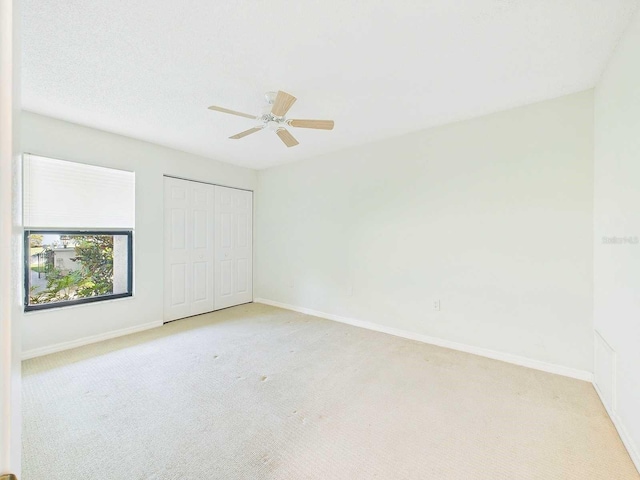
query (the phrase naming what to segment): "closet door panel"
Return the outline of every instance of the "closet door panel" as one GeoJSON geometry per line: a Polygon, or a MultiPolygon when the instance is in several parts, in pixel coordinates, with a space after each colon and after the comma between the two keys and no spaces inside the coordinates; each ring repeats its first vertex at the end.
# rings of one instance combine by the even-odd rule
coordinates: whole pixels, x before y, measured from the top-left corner
{"type": "Polygon", "coordinates": [[[164,281],[165,288],[164,301],[164,320],[166,321],[189,316],[190,308],[189,296],[190,284],[189,240],[188,235],[188,219],[190,207],[188,185],[184,182],[165,177],[164,192],[164,281]]]}
{"type": "Polygon", "coordinates": [[[189,182],[191,191],[191,212],[192,216],[191,229],[192,244],[191,248],[192,282],[190,315],[194,315],[214,311],[214,210],[215,186],[193,182],[189,182]]]}
{"type": "Polygon", "coordinates": [[[164,320],[169,321],[211,311],[214,307],[214,207],[215,191],[214,186],[165,177],[164,249],[164,320]]]}
{"type": "Polygon", "coordinates": [[[253,201],[252,192],[225,187],[216,186],[216,219],[215,234],[216,242],[215,255],[216,287],[215,308],[220,309],[253,301],[252,282],[252,217],[253,201]]]}

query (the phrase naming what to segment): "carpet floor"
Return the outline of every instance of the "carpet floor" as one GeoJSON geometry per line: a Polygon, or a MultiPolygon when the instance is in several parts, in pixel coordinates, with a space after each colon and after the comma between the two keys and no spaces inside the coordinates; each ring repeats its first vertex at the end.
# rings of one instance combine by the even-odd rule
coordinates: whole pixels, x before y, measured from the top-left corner
{"type": "Polygon", "coordinates": [[[499,480],[615,480],[640,479],[591,384],[451,350],[428,345],[259,304],[250,304],[179,321],[158,328],[24,362],[24,453],[23,480],[174,480],[297,479],[340,480],[370,479],[499,480]]]}

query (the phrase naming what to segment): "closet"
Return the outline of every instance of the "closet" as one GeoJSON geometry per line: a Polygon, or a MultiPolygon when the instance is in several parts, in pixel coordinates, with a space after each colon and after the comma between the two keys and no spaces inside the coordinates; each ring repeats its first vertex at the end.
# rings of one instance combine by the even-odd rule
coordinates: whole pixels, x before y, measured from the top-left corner
{"type": "Polygon", "coordinates": [[[252,282],[252,226],[253,192],[170,177],[164,177],[164,320],[169,321],[253,301],[252,282]]]}

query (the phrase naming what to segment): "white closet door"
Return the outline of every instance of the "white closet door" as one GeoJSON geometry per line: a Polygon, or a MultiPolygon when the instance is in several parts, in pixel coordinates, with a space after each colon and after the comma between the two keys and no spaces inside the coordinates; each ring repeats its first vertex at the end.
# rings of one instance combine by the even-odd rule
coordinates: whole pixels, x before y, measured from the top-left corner
{"type": "Polygon", "coordinates": [[[253,196],[252,192],[225,187],[215,186],[215,269],[216,273],[215,286],[215,308],[220,309],[253,301],[252,280],[252,212],[253,196]]]}
{"type": "Polygon", "coordinates": [[[213,253],[214,243],[214,199],[215,191],[213,186],[194,182],[165,177],[164,254],[164,282],[165,286],[164,319],[167,321],[208,312],[214,310],[214,257],[213,253]]]}

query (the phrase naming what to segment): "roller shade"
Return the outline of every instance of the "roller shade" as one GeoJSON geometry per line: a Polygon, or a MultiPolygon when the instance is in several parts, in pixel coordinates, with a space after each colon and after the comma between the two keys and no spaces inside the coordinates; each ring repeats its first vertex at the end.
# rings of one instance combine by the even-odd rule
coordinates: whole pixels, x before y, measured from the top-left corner
{"type": "Polygon", "coordinates": [[[24,226],[28,228],[76,228],[83,229],[114,228],[133,229],[135,221],[135,173],[119,170],[48,158],[29,154],[24,154],[24,226]]]}

